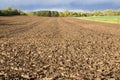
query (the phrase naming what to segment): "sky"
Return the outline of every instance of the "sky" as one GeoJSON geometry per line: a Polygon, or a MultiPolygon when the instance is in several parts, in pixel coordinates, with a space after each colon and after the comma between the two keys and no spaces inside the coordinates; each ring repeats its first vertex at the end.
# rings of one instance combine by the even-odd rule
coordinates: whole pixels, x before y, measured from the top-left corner
{"type": "Polygon", "coordinates": [[[10,7],[23,10],[24,11],[29,11],[44,10],[56,10],[60,11],[64,10],[68,10],[79,11],[77,10],[84,11],[89,11],[98,10],[113,9],[115,10],[120,8],[120,0],[0,0],[0,9],[4,9],[9,6],[10,7]]]}

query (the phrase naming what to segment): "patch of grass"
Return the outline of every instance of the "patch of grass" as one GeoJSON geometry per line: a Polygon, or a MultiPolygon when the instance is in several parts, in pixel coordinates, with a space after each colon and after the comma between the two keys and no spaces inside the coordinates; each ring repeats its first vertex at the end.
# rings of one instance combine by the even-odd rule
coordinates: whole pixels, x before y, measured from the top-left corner
{"type": "Polygon", "coordinates": [[[104,22],[112,23],[116,23],[120,24],[120,16],[93,16],[89,17],[77,17],[78,19],[82,19],[95,21],[104,22]]]}

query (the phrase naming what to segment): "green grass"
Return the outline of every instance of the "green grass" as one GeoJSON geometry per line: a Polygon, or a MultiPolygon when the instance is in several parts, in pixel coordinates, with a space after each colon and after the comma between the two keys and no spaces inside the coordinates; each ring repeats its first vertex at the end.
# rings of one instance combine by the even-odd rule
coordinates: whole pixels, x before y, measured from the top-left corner
{"type": "Polygon", "coordinates": [[[90,17],[77,17],[78,19],[82,19],[95,21],[104,22],[111,23],[115,23],[120,24],[120,16],[94,16],[90,17]]]}

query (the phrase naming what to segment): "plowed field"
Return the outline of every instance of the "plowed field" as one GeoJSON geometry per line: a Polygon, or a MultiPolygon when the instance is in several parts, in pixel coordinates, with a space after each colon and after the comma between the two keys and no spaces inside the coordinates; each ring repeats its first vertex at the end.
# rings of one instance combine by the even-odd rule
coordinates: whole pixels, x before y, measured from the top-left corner
{"type": "Polygon", "coordinates": [[[53,18],[45,17],[35,17],[21,16],[18,16],[14,17],[0,17],[0,80],[55,80],[120,80],[120,24],[105,23],[99,22],[89,21],[85,20],[81,20],[73,18],[63,18],[57,17],[59,18],[51,17],[53,18]]]}

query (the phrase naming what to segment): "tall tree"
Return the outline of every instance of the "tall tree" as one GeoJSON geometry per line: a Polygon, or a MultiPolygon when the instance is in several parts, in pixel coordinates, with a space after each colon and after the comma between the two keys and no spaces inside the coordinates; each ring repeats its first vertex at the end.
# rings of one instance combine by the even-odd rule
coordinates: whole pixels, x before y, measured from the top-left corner
{"type": "Polygon", "coordinates": [[[11,7],[7,7],[6,10],[11,11],[13,9],[11,7]]]}

